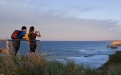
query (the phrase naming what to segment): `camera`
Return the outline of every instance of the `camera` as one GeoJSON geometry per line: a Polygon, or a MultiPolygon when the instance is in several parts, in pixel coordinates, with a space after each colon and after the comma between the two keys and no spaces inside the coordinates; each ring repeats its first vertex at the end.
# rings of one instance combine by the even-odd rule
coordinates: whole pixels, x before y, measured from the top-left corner
{"type": "Polygon", "coordinates": [[[35,33],[38,33],[38,31],[35,31],[35,33]]]}

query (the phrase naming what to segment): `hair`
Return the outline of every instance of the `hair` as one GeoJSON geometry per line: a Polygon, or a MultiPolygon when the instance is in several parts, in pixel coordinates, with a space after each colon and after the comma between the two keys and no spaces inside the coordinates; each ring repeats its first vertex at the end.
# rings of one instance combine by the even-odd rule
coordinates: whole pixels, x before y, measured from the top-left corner
{"type": "Polygon", "coordinates": [[[34,29],[34,27],[32,25],[29,30],[29,33],[33,31],[34,29]]]}
{"type": "Polygon", "coordinates": [[[20,29],[22,30],[26,29],[26,26],[24,26],[20,29]]]}

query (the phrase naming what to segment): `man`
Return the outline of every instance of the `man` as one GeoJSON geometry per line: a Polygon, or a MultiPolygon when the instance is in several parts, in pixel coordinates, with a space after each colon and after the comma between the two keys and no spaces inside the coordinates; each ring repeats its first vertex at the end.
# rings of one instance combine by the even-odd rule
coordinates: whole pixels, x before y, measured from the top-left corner
{"type": "Polygon", "coordinates": [[[19,49],[20,45],[20,39],[22,39],[25,35],[27,30],[26,26],[24,26],[21,28],[22,32],[21,30],[18,36],[18,39],[14,39],[12,42],[14,50],[13,49],[14,53],[15,57],[19,49]]]}

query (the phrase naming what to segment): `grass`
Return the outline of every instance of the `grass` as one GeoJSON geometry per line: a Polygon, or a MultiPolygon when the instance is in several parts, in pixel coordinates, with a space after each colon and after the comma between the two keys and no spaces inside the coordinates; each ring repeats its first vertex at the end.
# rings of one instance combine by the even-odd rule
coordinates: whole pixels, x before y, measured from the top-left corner
{"type": "Polygon", "coordinates": [[[76,64],[72,61],[68,60],[65,65],[64,63],[54,60],[51,60],[47,61],[46,59],[39,55],[31,57],[29,56],[16,56],[18,57],[11,55],[7,55],[5,56],[0,56],[0,74],[5,75],[120,75],[121,73],[121,66],[120,64],[110,65],[106,71],[105,69],[105,73],[98,73],[100,72],[94,69],[89,68],[91,67],[85,67],[82,65],[78,65],[76,64]]]}
{"type": "Polygon", "coordinates": [[[0,75],[120,75],[121,73],[121,66],[120,64],[114,65],[114,64],[109,66],[107,70],[105,70],[105,73],[97,71],[97,70],[89,68],[91,67],[86,67],[82,65],[79,65],[75,64],[75,62],[68,60],[65,65],[64,63],[54,60],[49,60],[47,61],[46,59],[39,55],[35,56],[26,56],[28,55],[24,56],[16,56],[18,57],[11,55],[7,55],[5,56],[0,56],[0,75]]]}
{"type": "Polygon", "coordinates": [[[116,65],[112,65],[110,66],[108,71],[107,72],[108,75],[121,75],[121,64],[114,64],[116,65]]]}
{"type": "Polygon", "coordinates": [[[46,59],[39,55],[31,57],[29,56],[16,56],[18,57],[11,55],[7,55],[5,56],[0,56],[0,73],[4,75],[99,75],[99,73],[92,69],[88,68],[84,68],[83,65],[78,65],[76,64],[72,61],[67,61],[67,63],[65,64],[61,62],[55,60],[51,60],[47,61],[46,59]]]}

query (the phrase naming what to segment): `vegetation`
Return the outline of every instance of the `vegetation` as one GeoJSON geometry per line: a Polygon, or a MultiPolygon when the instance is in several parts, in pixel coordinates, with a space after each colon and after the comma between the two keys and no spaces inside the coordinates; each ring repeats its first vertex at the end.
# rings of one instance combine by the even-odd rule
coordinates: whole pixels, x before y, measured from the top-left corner
{"type": "Polygon", "coordinates": [[[6,56],[0,56],[0,73],[4,75],[99,75],[98,72],[97,72],[94,70],[89,68],[85,68],[81,65],[78,65],[76,64],[72,61],[67,61],[67,63],[66,64],[59,62],[55,60],[48,60],[48,61],[43,58],[41,58],[43,57],[39,55],[37,56],[21,56],[17,57],[12,55],[8,55],[6,56]]]}
{"type": "Polygon", "coordinates": [[[103,65],[100,68],[96,69],[91,69],[90,67],[86,67],[82,65],[78,65],[76,64],[72,61],[68,60],[65,65],[64,63],[54,60],[47,60],[41,56],[40,55],[34,56],[28,56],[30,55],[22,56],[15,56],[11,54],[3,56],[1,54],[0,59],[0,75],[120,75],[121,73],[121,51],[118,51],[114,54],[109,56],[109,60],[103,65]]]}
{"type": "Polygon", "coordinates": [[[105,63],[99,68],[96,70],[100,70],[101,72],[106,74],[107,73],[109,75],[120,75],[121,73],[121,51],[116,51],[115,54],[109,55],[109,60],[105,63]]]}

